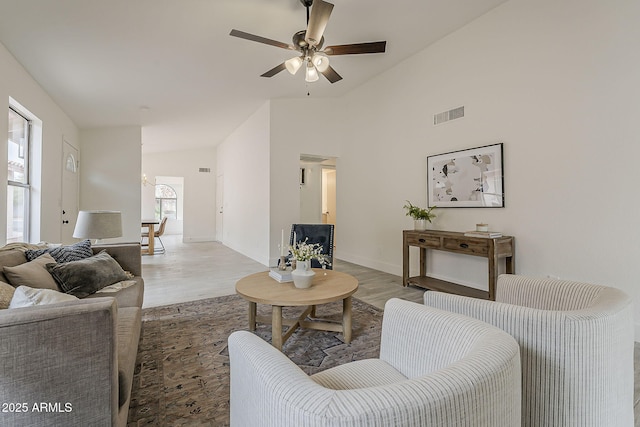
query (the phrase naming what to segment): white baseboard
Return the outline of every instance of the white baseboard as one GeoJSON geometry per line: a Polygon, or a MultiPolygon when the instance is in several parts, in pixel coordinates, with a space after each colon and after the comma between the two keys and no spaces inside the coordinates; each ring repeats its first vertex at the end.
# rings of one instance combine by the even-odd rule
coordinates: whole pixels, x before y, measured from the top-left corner
{"type": "Polygon", "coordinates": [[[402,267],[391,263],[387,263],[362,257],[354,254],[350,254],[342,252],[337,252],[334,254],[334,258],[342,260],[359,265],[377,270],[387,273],[399,276],[402,276],[402,267]]]}
{"type": "Polygon", "coordinates": [[[215,236],[183,236],[183,242],[187,243],[192,242],[209,242],[216,241],[216,240],[215,236]]]}

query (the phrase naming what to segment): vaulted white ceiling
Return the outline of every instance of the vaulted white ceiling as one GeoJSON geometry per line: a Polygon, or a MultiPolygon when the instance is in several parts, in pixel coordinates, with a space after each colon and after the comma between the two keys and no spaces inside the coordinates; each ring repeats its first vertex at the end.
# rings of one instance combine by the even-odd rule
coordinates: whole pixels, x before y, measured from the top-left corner
{"type": "Polygon", "coordinates": [[[331,56],[331,64],[344,79],[332,85],[324,78],[314,83],[306,83],[302,72],[294,76],[284,71],[270,79],[259,75],[295,55],[290,51],[228,36],[232,28],[290,44],[294,32],[306,29],[306,11],[299,0],[1,0],[0,5],[0,42],[7,48],[80,128],[134,125],[142,125],[144,150],[149,152],[198,147],[218,144],[268,99],[306,97],[339,97],[497,6],[506,0],[333,0],[335,6],[325,33],[325,45],[387,40],[387,50],[385,54],[331,56]]]}

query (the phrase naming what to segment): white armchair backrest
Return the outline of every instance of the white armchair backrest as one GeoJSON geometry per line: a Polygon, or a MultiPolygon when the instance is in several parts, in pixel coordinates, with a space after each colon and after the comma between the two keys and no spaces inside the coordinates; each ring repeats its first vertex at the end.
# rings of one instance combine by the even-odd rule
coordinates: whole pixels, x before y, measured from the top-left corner
{"type": "Polygon", "coordinates": [[[490,331],[486,325],[471,319],[466,319],[454,314],[439,310],[434,310],[421,305],[398,299],[391,299],[386,303],[383,321],[380,351],[380,359],[388,363],[408,378],[416,378],[442,369],[464,358],[490,331]]]}
{"type": "Polygon", "coordinates": [[[537,278],[507,274],[499,275],[496,290],[496,301],[526,307],[545,310],[563,311],[580,310],[588,307],[594,303],[602,292],[608,288],[602,286],[565,280],[537,278]]]}

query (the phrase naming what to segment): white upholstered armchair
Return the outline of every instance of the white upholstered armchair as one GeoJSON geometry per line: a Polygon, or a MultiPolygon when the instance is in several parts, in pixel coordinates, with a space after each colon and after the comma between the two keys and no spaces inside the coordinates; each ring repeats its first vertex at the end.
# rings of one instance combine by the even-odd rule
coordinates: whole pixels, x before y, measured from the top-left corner
{"type": "Polygon", "coordinates": [[[520,345],[522,361],[522,405],[523,426],[537,427],[541,426],[584,427],[633,426],[633,350],[634,344],[631,300],[622,292],[613,288],[576,282],[548,279],[537,279],[514,275],[502,275],[498,278],[495,302],[435,292],[425,292],[424,299],[426,305],[473,317],[499,327],[513,336],[520,345]]]}
{"type": "Polygon", "coordinates": [[[386,305],[383,319],[380,358],[352,362],[308,376],[284,355],[254,334],[244,331],[235,332],[228,338],[231,370],[231,425],[237,427],[272,426],[276,427],[333,426],[493,426],[520,426],[520,359],[518,346],[512,337],[500,330],[477,320],[393,298],[386,305]]]}

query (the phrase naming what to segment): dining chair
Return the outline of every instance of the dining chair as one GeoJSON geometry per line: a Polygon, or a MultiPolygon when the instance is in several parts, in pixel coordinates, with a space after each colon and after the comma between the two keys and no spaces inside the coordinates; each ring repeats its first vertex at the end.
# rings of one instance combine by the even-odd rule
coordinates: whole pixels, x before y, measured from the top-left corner
{"type": "MultiPolygon", "coordinates": [[[[164,217],[161,222],[157,230],[155,230],[153,238],[155,239],[157,238],[162,248],[157,250],[154,249],[154,253],[161,254],[165,254],[166,250],[160,236],[164,235],[167,218],[168,217],[164,217]]],[[[147,242],[150,237],[148,231],[146,232],[142,232],[141,235],[142,239],[147,238],[147,242]]],[[[145,246],[144,244],[141,246],[145,246]]]]}

